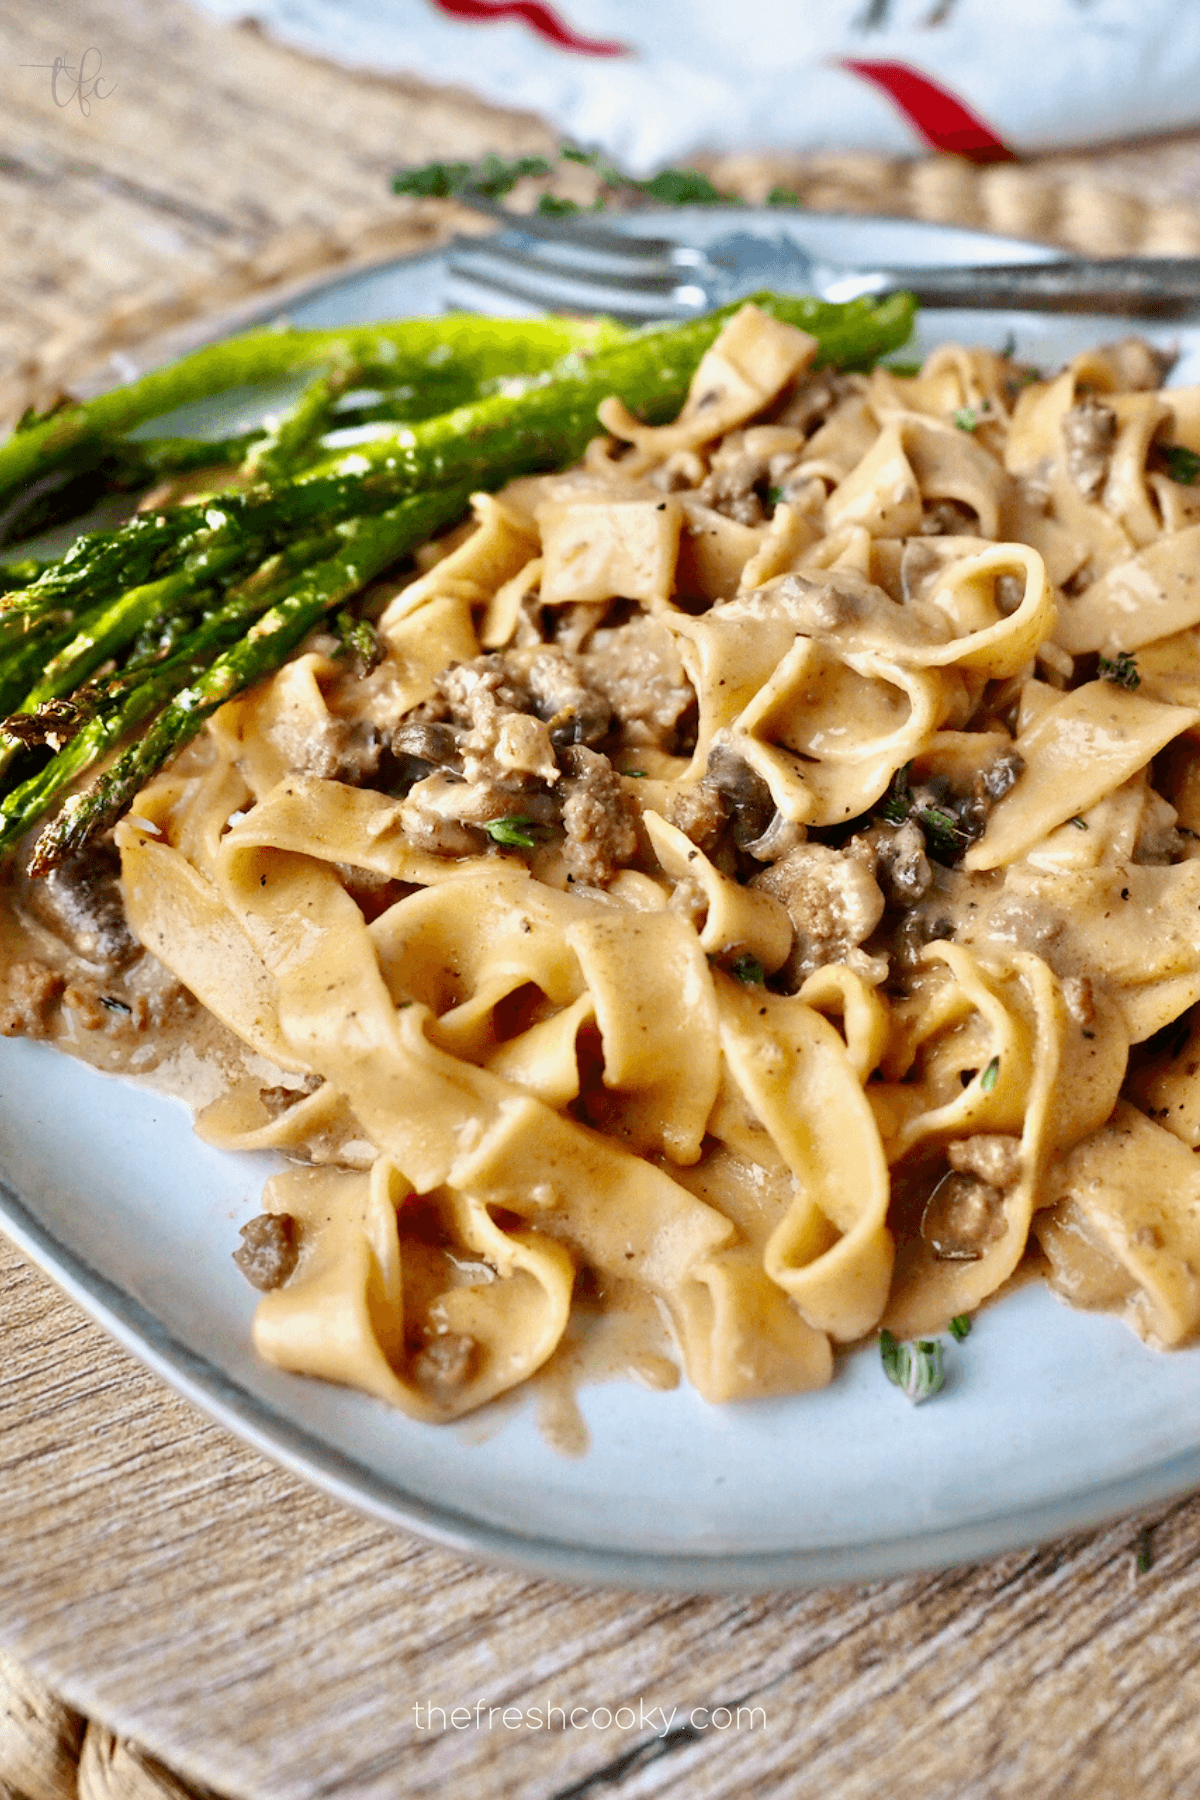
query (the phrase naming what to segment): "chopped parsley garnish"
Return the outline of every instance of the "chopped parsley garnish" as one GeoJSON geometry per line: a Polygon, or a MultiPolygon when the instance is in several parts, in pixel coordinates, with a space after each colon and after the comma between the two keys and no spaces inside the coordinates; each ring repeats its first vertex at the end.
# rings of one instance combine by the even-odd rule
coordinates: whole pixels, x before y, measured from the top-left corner
{"type": "Polygon", "coordinates": [[[967,835],[952,816],[940,808],[918,808],[913,815],[925,831],[929,847],[940,857],[953,857],[969,840],[967,835]]]}
{"type": "Polygon", "coordinates": [[[727,200],[707,176],[695,171],[683,169],[666,169],[648,180],[631,183],[645,196],[659,204],[671,206],[719,204],[727,200]]]}
{"type": "MultiPolygon", "coordinates": [[[[419,198],[469,198],[476,196],[499,202],[525,177],[542,177],[554,174],[554,163],[541,156],[525,156],[509,161],[491,153],[476,163],[439,161],[397,171],[392,178],[392,192],[419,198]]],[[[558,158],[588,167],[596,173],[602,188],[590,210],[605,211],[608,194],[623,192],[666,206],[707,205],[739,203],[739,196],[722,193],[707,175],[691,169],[665,169],[644,181],[628,175],[597,152],[589,152],[565,144],[558,150],[558,158]]],[[[573,200],[543,192],[536,205],[541,216],[566,217],[589,210],[573,200]]],[[[769,204],[802,205],[799,197],[782,188],[773,191],[769,204]]]]}
{"type": "Polygon", "coordinates": [[[898,1341],[890,1331],[883,1329],[880,1334],[880,1353],[884,1371],[890,1381],[899,1388],[913,1404],[918,1404],[936,1394],[943,1387],[945,1378],[941,1340],[922,1340],[912,1343],[898,1341]]]}
{"type": "Polygon", "coordinates": [[[1169,478],[1178,484],[1191,486],[1200,481],[1200,455],[1182,445],[1161,446],[1160,453],[1165,470],[1169,478]]]}
{"type": "Polygon", "coordinates": [[[766,204],[770,206],[787,206],[801,208],[805,205],[800,195],[783,185],[775,185],[766,196],[766,204]]]}
{"type": "Polygon", "coordinates": [[[488,821],[483,825],[483,829],[494,842],[507,846],[527,849],[536,847],[537,841],[528,828],[534,824],[528,816],[516,815],[488,821]]]}
{"type": "Polygon", "coordinates": [[[1086,831],[1090,829],[1087,821],[1079,815],[1074,815],[1069,821],[1071,825],[1080,830],[1086,831]]]}
{"type": "Polygon", "coordinates": [[[552,165],[542,156],[524,156],[510,162],[490,152],[478,163],[436,161],[419,167],[398,171],[392,178],[392,192],[418,197],[446,198],[474,192],[491,199],[502,199],[524,176],[543,176],[552,173],[552,165]]]}
{"type": "Polygon", "coordinates": [[[914,378],[920,375],[923,365],[920,361],[908,360],[899,360],[886,363],[882,366],[891,374],[900,378],[914,378]]]}
{"type": "Polygon", "coordinates": [[[879,809],[880,816],[888,823],[901,826],[909,818],[913,802],[909,779],[911,762],[896,770],[879,809]]]}
{"type": "Polygon", "coordinates": [[[1136,690],[1140,685],[1141,679],[1134,656],[1130,652],[1120,651],[1111,659],[1102,655],[1098,660],[1097,671],[1100,678],[1130,690],[1136,690]]]}
{"type": "Polygon", "coordinates": [[[981,1075],[979,1084],[981,1092],[989,1093],[995,1088],[998,1077],[1000,1065],[1000,1059],[997,1054],[989,1062],[981,1075]]]}
{"type": "Polygon", "coordinates": [[[627,769],[620,772],[628,778],[641,779],[648,778],[648,772],[643,769],[627,769]]]}
{"type": "Polygon", "coordinates": [[[753,955],[747,954],[739,958],[731,966],[731,973],[742,983],[761,985],[765,983],[765,972],[761,963],[753,955]]]}
{"type": "Polygon", "coordinates": [[[1011,360],[1015,355],[1017,347],[1017,341],[1015,333],[1010,330],[1006,335],[999,353],[1004,360],[1011,360]]]}
{"type": "Polygon", "coordinates": [[[950,1333],[955,1340],[961,1342],[969,1336],[972,1326],[971,1318],[965,1314],[959,1314],[950,1320],[948,1328],[950,1333]]]}
{"type": "Polygon", "coordinates": [[[1135,1543],[1135,1564],[1136,1572],[1139,1576],[1148,1573],[1153,1566],[1152,1527],[1144,1526],[1139,1530],[1135,1543]]]}
{"type": "Polygon", "coordinates": [[[956,410],[953,416],[954,422],[957,427],[965,432],[972,433],[976,430],[979,421],[976,411],[969,407],[961,407],[956,410]]]}
{"type": "Polygon", "coordinates": [[[556,196],[548,192],[544,192],[539,196],[536,210],[539,215],[557,217],[573,215],[584,211],[579,203],[573,200],[556,196]]]}
{"type": "Polygon", "coordinates": [[[785,490],[781,487],[777,486],[770,486],[767,490],[767,500],[769,505],[773,508],[784,502],[786,498],[785,490]]]}

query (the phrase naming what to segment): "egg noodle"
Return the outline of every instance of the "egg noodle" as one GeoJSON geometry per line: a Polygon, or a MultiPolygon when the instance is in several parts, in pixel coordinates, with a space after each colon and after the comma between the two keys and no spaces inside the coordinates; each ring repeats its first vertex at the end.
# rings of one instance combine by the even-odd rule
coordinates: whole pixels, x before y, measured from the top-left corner
{"type": "Polygon", "coordinates": [[[476,497],[474,522],[436,547],[419,578],[391,589],[378,626],[384,661],[355,675],[327,638],[216,715],[202,739],[148,786],[117,830],[128,919],[140,940],[245,1044],[284,1073],[283,1101],[249,1076],[200,1115],[202,1136],[228,1148],[273,1147],[305,1162],[268,1183],[264,1214],[293,1222],[299,1259],[257,1306],[256,1348],[278,1366],[349,1383],[430,1422],[458,1417],[534,1374],[562,1342],[579,1274],[607,1294],[648,1293],[668,1317],[689,1382],[710,1402],[810,1390],[830,1380],[834,1350],[884,1324],[901,1337],[936,1331],[998,1290],[1037,1237],[1058,1287],[1079,1303],[1117,1307],[1152,1341],[1177,1344],[1200,1319],[1200,1041],[1187,1012],[1200,997],[1200,486],[1200,389],[1161,390],[1161,363],[1134,340],[1083,356],[1049,380],[990,350],[941,347],[916,375],[813,372],[814,340],[746,306],[706,355],[676,423],[644,428],[614,399],[582,467],[476,497]]]}

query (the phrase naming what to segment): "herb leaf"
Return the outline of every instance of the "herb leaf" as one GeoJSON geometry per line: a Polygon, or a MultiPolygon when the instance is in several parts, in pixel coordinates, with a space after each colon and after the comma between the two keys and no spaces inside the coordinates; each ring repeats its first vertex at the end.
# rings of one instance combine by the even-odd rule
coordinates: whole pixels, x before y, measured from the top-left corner
{"type": "Polygon", "coordinates": [[[1120,651],[1111,659],[1102,655],[1098,660],[1097,670],[1100,678],[1130,690],[1134,690],[1140,686],[1141,679],[1133,654],[1126,651],[1120,651]]]}
{"type": "Polygon", "coordinates": [[[912,796],[909,780],[911,763],[907,763],[895,771],[886,794],[878,809],[881,817],[888,823],[901,825],[907,821],[912,807],[912,796]]]}
{"type": "Polygon", "coordinates": [[[953,416],[954,423],[957,427],[965,432],[972,433],[976,430],[979,421],[977,414],[973,408],[963,406],[956,410],[953,416]]]}
{"type": "Polygon", "coordinates": [[[972,1328],[971,1318],[965,1314],[959,1314],[950,1320],[948,1328],[953,1338],[960,1342],[966,1339],[972,1328]]]}
{"type": "Polygon", "coordinates": [[[989,1093],[995,1088],[998,1077],[1000,1065],[1000,1059],[998,1054],[992,1058],[983,1071],[979,1081],[980,1091],[984,1093],[989,1093]]]}
{"type": "Polygon", "coordinates": [[[506,846],[522,848],[535,848],[537,840],[528,829],[534,822],[527,816],[514,815],[485,822],[482,828],[493,841],[506,846]]]}
{"type": "Polygon", "coordinates": [[[763,985],[765,981],[765,972],[761,963],[753,955],[745,954],[733,963],[730,971],[736,979],[746,984],[763,985]]]}
{"type": "Polygon", "coordinates": [[[914,1405],[931,1397],[943,1388],[945,1377],[941,1340],[921,1340],[913,1344],[898,1341],[890,1331],[883,1329],[880,1334],[880,1353],[884,1371],[890,1381],[899,1388],[914,1405]]]}
{"type": "Polygon", "coordinates": [[[1182,485],[1195,485],[1200,479],[1200,455],[1182,445],[1161,446],[1160,454],[1168,477],[1173,481],[1182,485]]]}
{"type": "Polygon", "coordinates": [[[775,185],[766,196],[766,204],[770,206],[787,206],[802,208],[804,203],[800,196],[791,189],[782,185],[775,185]]]}

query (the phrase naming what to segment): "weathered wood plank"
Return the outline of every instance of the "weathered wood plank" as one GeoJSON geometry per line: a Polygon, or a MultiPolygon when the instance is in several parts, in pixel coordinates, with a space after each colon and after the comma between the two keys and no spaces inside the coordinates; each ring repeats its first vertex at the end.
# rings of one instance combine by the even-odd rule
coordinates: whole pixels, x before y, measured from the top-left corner
{"type": "Polygon", "coordinates": [[[471,1564],[355,1516],[264,1461],[172,1395],[4,1245],[0,1255],[0,1640],[75,1705],[138,1735],[175,1768],[248,1800],[287,1800],[316,1793],[359,1800],[460,1793],[487,1800],[509,1795],[679,1796],[699,1800],[804,1792],[850,1800],[899,1791],[937,1800],[982,1796],[1176,1795],[1200,1783],[1200,1498],[973,1570],[815,1593],[701,1598],[577,1590],[471,1564]],[[643,1727],[591,1722],[534,1730],[529,1709],[627,1707],[656,1715],[643,1727]],[[499,1710],[462,1730],[429,1728],[428,1706],[474,1708],[520,1708],[524,1725],[507,1730],[499,1710]],[[740,1704],[763,1711],[723,1731],[692,1710],[740,1704]],[[1143,1524],[1154,1525],[1154,1568],[1137,1577],[1134,1546],[1143,1524]]]}

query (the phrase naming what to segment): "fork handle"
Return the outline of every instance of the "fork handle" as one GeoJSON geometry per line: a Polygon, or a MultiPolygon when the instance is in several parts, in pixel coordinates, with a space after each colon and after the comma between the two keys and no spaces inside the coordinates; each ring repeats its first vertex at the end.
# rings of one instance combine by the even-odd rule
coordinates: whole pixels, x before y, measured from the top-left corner
{"type": "Polygon", "coordinates": [[[1107,259],[1069,258],[1047,262],[959,267],[891,268],[877,272],[882,284],[874,292],[903,287],[914,293],[920,302],[928,307],[983,308],[1001,307],[1047,311],[1089,311],[1168,316],[1200,307],[1200,257],[1124,257],[1107,259]]]}

